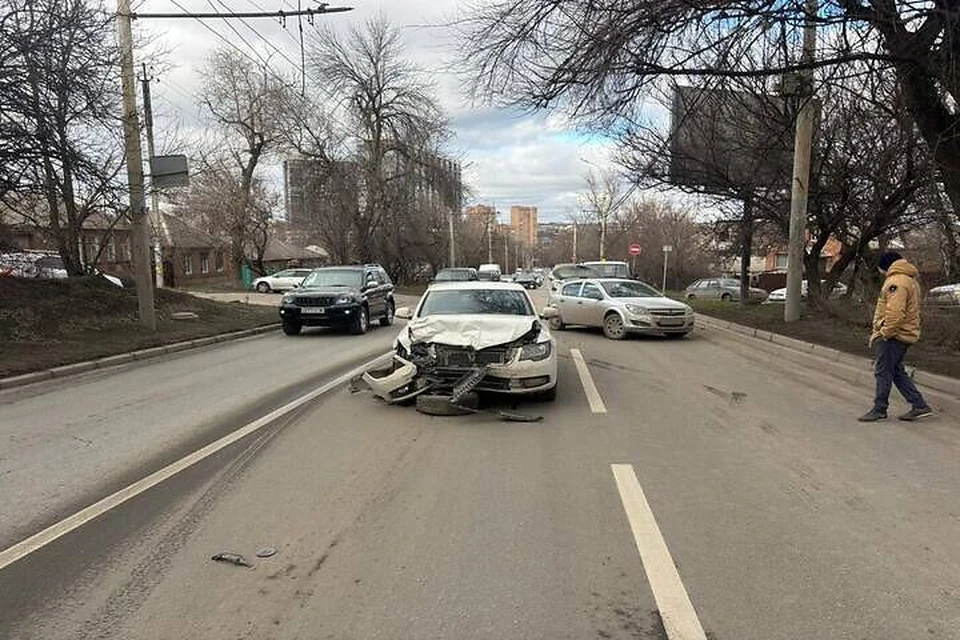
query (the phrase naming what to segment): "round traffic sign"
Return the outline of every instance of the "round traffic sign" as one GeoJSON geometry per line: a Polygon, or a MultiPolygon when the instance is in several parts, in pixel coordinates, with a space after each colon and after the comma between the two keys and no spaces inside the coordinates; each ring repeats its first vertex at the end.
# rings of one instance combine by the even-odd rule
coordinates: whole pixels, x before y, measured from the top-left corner
{"type": "Polygon", "coordinates": [[[637,244],[631,244],[629,247],[629,254],[632,256],[639,256],[642,251],[641,245],[637,244]]]}

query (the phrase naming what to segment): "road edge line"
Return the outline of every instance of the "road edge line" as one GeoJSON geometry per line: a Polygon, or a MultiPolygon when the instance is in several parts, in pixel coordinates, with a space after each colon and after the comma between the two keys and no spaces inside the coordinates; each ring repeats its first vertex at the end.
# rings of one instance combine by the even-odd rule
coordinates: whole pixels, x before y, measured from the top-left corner
{"type": "Polygon", "coordinates": [[[583,389],[586,396],[592,413],[597,414],[606,414],[607,410],[602,398],[600,395],[587,365],[580,350],[576,348],[571,348],[570,353],[575,365],[583,389]]]}
{"type": "Polygon", "coordinates": [[[611,468],[632,533],[667,636],[669,640],[708,640],[682,581],[632,465],[628,464],[610,464],[611,468]]]}
{"type": "Polygon", "coordinates": [[[288,403],[141,479],[121,489],[0,552],[0,571],[131,499],[158,485],[173,476],[270,424],[294,410],[342,385],[363,372],[374,367],[392,355],[389,351],[345,373],[316,389],[288,403]]]}

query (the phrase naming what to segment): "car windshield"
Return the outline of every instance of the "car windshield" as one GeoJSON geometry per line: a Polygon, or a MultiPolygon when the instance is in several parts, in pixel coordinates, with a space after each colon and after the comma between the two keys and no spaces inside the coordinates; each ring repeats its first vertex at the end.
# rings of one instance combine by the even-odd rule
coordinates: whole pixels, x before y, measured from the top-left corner
{"type": "Polygon", "coordinates": [[[462,290],[427,291],[419,313],[419,317],[435,315],[476,314],[484,314],[526,316],[535,315],[527,297],[522,291],[491,289],[461,289],[462,290]]]}
{"type": "Polygon", "coordinates": [[[588,267],[598,272],[605,277],[625,278],[629,277],[629,270],[626,264],[622,263],[608,262],[610,263],[589,263],[588,267]]]}
{"type": "Polygon", "coordinates": [[[660,293],[648,285],[641,282],[626,280],[614,281],[600,282],[603,288],[610,297],[617,298],[661,297],[660,293]]]}
{"type": "Polygon", "coordinates": [[[435,281],[439,282],[448,281],[469,281],[477,279],[476,273],[469,269],[443,269],[436,274],[435,281]]]}
{"type": "Polygon", "coordinates": [[[362,285],[362,271],[355,269],[322,269],[310,273],[304,280],[301,288],[347,287],[352,288],[360,288],[362,285]]]}
{"type": "Polygon", "coordinates": [[[553,272],[554,279],[564,280],[576,278],[593,278],[602,277],[600,273],[594,269],[583,265],[568,265],[555,268],[553,272]]]}

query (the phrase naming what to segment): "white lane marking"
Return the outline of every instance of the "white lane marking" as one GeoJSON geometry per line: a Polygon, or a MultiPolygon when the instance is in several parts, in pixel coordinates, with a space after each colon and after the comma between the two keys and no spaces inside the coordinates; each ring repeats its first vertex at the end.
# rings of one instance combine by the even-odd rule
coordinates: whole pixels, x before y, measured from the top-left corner
{"type": "Polygon", "coordinates": [[[0,570],[36,551],[94,519],[230,445],[350,380],[364,371],[377,366],[392,355],[385,354],[340,376],[332,381],[300,397],[208,445],[129,485],[43,530],[0,552],[0,570]]]}
{"type": "Polygon", "coordinates": [[[607,410],[590,373],[587,365],[579,349],[571,348],[570,352],[589,403],[592,412],[596,414],[606,414],[607,410]]]}
{"type": "Polygon", "coordinates": [[[632,466],[628,464],[612,464],[611,468],[635,539],[636,544],[668,638],[672,640],[706,640],[706,636],[685,588],[632,466]]]}

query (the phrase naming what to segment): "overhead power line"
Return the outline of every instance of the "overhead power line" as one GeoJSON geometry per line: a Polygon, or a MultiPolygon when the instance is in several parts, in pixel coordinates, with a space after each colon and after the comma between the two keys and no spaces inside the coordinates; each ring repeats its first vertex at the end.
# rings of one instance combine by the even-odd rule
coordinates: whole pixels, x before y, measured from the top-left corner
{"type": "Polygon", "coordinates": [[[331,13],[339,13],[353,10],[353,7],[329,7],[323,4],[316,8],[308,8],[303,10],[250,12],[225,13],[219,12],[191,12],[174,2],[184,13],[146,13],[132,12],[128,15],[133,19],[181,19],[185,18],[204,19],[212,19],[228,17],[233,18],[275,18],[283,20],[288,17],[303,16],[311,17],[331,13]]]}

